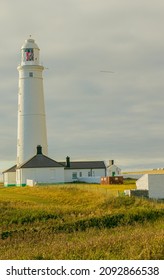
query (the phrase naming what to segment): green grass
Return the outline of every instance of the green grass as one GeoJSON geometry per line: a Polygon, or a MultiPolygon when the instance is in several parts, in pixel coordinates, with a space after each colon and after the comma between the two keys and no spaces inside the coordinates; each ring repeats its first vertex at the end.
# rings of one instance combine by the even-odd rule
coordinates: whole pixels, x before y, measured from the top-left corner
{"type": "Polygon", "coordinates": [[[123,185],[108,185],[108,186],[80,184],[47,186],[25,187],[0,188],[0,259],[164,259],[164,203],[141,198],[127,197],[122,195],[123,189],[128,189],[135,188],[135,181],[130,180],[126,180],[123,185]]]}

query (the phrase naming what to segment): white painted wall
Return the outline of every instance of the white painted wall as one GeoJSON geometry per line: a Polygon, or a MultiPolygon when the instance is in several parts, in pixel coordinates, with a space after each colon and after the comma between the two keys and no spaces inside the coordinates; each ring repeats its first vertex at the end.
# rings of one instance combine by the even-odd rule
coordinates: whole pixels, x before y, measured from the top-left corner
{"type": "Polygon", "coordinates": [[[3,178],[4,186],[12,186],[16,184],[16,172],[7,172],[3,174],[3,178]]]}
{"type": "Polygon", "coordinates": [[[95,176],[97,177],[84,177],[78,178],[78,181],[88,183],[95,183],[99,184],[101,180],[101,177],[99,176],[95,176]]]}
{"type": "Polygon", "coordinates": [[[136,185],[137,189],[144,190],[148,190],[149,189],[148,182],[148,174],[144,174],[144,175],[140,177],[142,178],[140,178],[136,181],[136,185]]]}
{"type": "MultiPolygon", "coordinates": [[[[65,181],[66,182],[71,182],[76,180],[72,178],[72,174],[75,173],[77,173],[77,179],[79,180],[80,178],[99,177],[105,176],[105,170],[103,169],[92,169],[92,172],[91,169],[65,169],[64,173],[65,181]],[[88,176],[88,172],[91,172],[89,173],[93,175],[92,176],[88,176]]],[[[94,179],[93,180],[94,182],[94,179]]]]}
{"type": "Polygon", "coordinates": [[[56,168],[55,167],[53,168],[27,168],[17,169],[17,185],[26,185],[27,180],[33,180],[34,182],[41,183],[53,184],[54,183],[63,183],[64,181],[64,167],[60,167],[56,168]]]}
{"type": "Polygon", "coordinates": [[[107,176],[112,176],[113,172],[115,173],[115,176],[119,176],[121,173],[121,169],[119,168],[115,165],[112,165],[108,167],[107,170],[107,176]]]}
{"type": "Polygon", "coordinates": [[[137,189],[141,189],[143,190],[145,189],[149,191],[149,198],[160,199],[164,199],[164,174],[144,174],[136,183],[137,189]]]}
{"type": "Polygon", "coordinates": [[[152,198],[164,198],[164,174],[149,174],[148,177],[149,193],[149,197],[152,198]]]}

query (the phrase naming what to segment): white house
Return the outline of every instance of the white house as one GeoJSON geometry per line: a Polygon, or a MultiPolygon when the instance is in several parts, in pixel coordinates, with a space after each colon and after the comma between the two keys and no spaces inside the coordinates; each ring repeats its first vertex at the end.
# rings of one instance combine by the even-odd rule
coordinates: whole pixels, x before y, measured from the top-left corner
{"type": "Polygon", "coordinates": [[[65,182],[81,181],[88,182],[95,182],[99,183],[102,176],[106,176],[106,167],[104,161],[70,161],[70,159],[67,155],[66,160],[66,162],[60,162],[64,167],[64,172],[65,182]]]}
{"type": "Polygon", "coordinates": [[[107,167],[107,175],[104,176],[119,176],[121,173],[121,169],[114,164],[114,160],[109,160],[109,163],[107,167]]]}
{"type": "Polygon", "coordinates": [[[16,172],[16,185],[19,186],[23,186],[27,185],[27,180],[31,180],[35,183],[45,184],[64,183],[64,166],[52,159],[42,154],[42,148],[41,146],[37,146],[37,154],[33,157],[24,163],[17,167],[16,172]]]}
{"type": "MultiPolygon", "coordinates": [[[[15,185],[20,186],[39,184],[51,184],[71,182],[81,181],[85,182],[94,183],[100,183],[102,177],[107,176],[107,172],[108,168],[103,161],[71,161],[67,155],[65,162],[58,162],[42,154],[42,148],[39,144],[37,147],[37,153],[31,158],[17,167],[16,165],[9,169],[3,172],[4,181],[4,185],[7,186],[15,185]]],[[[119,169],[115,165],[112,170],[119,169]]]]}
{"type": "Polygon", "coordinates": [[[12,167],[8,169],[3,172],[3,178],[4,186],[15,186],[16,184],[16,165],[12,166],[12,167]]]}
{"type": "Polygon", "coordinates": [[[164,199],[164,174],[146,174],[141,177],[141,178],[136,181],[136,184],[137,190],[148,190],[148,194],[149,198],[160,199],[164,199]]]}

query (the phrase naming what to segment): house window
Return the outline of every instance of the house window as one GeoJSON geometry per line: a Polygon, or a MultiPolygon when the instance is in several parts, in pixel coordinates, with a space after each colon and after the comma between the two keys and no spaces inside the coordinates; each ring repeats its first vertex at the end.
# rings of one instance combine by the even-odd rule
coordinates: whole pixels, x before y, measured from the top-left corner
{"type": "Polygon", "coordinates": [[[72,175],[72,179],[77,179],[77,172],[73,172],[72,175]]]}
{"type": "Polygon", "coordinates": [[[33,77],[33,72],[29,72],[29,77],[33,77]]]}
{"type": "Polygon", "coordinates": [[[82,177],[82,172],[79,172],[79,177],[82,177]]]}
{"type": "Polygon", "coordinates": [[[88,177],[91,177],[92,176],[91,171],[88,171],[88,177]]]}

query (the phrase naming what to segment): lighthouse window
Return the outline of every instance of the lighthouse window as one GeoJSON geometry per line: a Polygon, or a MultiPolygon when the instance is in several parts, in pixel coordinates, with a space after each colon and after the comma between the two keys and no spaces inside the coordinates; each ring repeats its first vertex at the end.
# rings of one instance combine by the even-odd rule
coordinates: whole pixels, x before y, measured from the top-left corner
{"type": "Polygon", "coordinates": [[[29,49],[25,49],[25,60],[28,61],[33,61],[34,60],[34,56],[33,49],[31,48],[27,48],[29,49]]]}
{"type": "Polygon", "coordinates": [[[29,77],[33,77],[33,72],[29,72],[29,77]]]}

